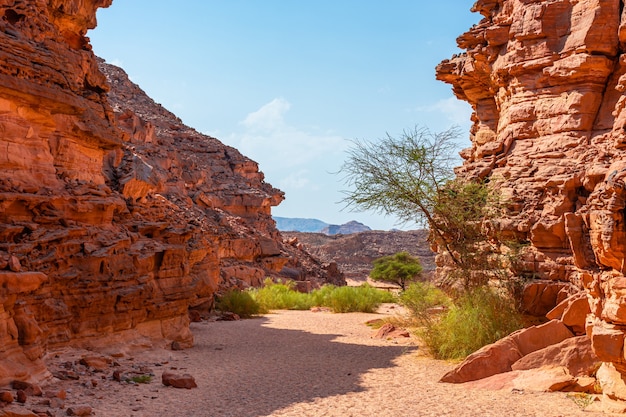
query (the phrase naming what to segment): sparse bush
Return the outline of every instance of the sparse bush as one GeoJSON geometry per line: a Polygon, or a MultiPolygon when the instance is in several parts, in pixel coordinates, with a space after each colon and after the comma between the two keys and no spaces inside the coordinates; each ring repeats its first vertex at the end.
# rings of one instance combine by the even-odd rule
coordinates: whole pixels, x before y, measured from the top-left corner
{"type": "Polygon", "coordinates": [[[511,300],[486,287],[478,287],[464,293],[444,315],[438,320],[430,322],[423,330],[420,335],[434,356],[439,359],[460,359],[486,345],[494,342],[523,327],[523,323],[519,312],[515,309],[511,300]]]}
{"type": "Polygon", "coordinates": [[[218,310],[231,312],[236,314],[242,318],[249,318],[256,315],[261,314],[266,312],[256,300],[252,296],[249,291],[243,291],[236,289],[229,291],[216,299],[216,307],[218,310]]]}
{"type": "Polygon", "coordinates": [[[429,309],[440,306],[449,306],[451,302],[450,298],[441,290],[434,285],[428,282],[416,282],[409,285],[406,290],[399,294],[399,302],[410,311],[412,317],[417,320],[418,324],[425,325],[430,321],[431,314],[429,314],[429,309]]]}

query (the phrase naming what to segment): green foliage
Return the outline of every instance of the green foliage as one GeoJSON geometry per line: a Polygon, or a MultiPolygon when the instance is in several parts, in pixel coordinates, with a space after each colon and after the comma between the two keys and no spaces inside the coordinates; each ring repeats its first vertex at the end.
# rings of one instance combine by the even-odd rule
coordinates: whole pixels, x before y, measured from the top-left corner
{"type": "Polygon", "coordinates": [[[370,278],[376,281],[384,281],[394,283],[398,285],[405,291],[407,282],[415,280],[421,273],[423,268],[418,258],[411,256],[408,252],[404,251],[388,256],[384,256],[373,261],[374,268],[370,273],[370,278]]]}
{"type": "Polygon", "coordinates": [[[243,291],[236,289],[229,291],[216,299],[216,307],[218,310],[231,312],[236,314],[243,318],[249,318],[256,315],[264,313],[265,311],[259,303],[254,299],[249,291],[243,291]]]}
{"type": "Polygon", "coordinates": [[[142,374],[144,375],[139,375],[133,376],[127,379],[127,381],[131,382],[136,383],[146,384],[151,382],[152,378],[152,376],[148,374],[142,374]]]}
{"type": "Polygon", "coordinates": [[[444,315],[438,320],[430,322],[421,333],[422,338],[430,350],[434,357],[441,359],[460,359],[486,345],[494,342],[523,327],[523,323],[520,315],[514,307],[511,300],[486,287],[478,287],[464,293],[444,315]]]}
{"type": "Polygon", "coordinates": [[[392,302],[396,299],[391,293],[377,289],[366,284],[358,287],[343,286],[334,288],[325,301],[325,306],[331,308],[333,312],[337,313],[358,312],[373,312],[379,307],[381,303],[388,302],[392,302]]]}
{"type": "Polygon", "coordinates": [[[251,293],[254,299],[265,311],[272,310],[288,309],[295,310],[305,310],[310,309],[313,305],[311,298],[308,294],[295,291],[293,283],[289,281],[285,283],[275,283],[270,279],[266,279],[262,288],[252,290],[251,293]]]}
{"type": "Polygon", "coordinates": [[[434,285],[428,282],[416,282],[410,284],[405,291],[401,292],[399,296],[399,300],[400,304],[406,307],[410,311],[411,315],[419,324],[426,325],[431,322],[431,315],[428,310],[440,306],[448,307],[451,303],[450,298],[441,290],[434,285]]]}
{"type": "Polygon", "coordinates": [[[572,393],[568,393],[566,397],[570,399],[582,410],[584,410],[592,404],[596,400],[596,396],[588,393],[578,392],[574,392],[572,393]]]}
{"type": "Polygon", "coordinates": [[[345,194],[344,202],[348,205],[360,210],[372,210],[387,215],[394,215],[407,222],[423,222],[432,227],[434,207],[439,189],[454,177],[453,168],[459,161],[455,151],[457,147],[455,140],[459,137],[460,131],[454,128],[441,133],[432,133],[427,129],[417,127],[411,130],[406,130],[397,138],[387,135],[379,140],[370,142],[355,140],[341,169],[344,181],[350,188],[345,194]]]}
{"type": "Polygon", "coordinates": [[[490,229],[483,226],[496,218],[501,208],[499,193],[487,183],[455,179],[453,168],[459,161],[456,157],[456,141],[460,132],[455,128],[439,133],[431,133],[428,129],[416,129],[405,131],[397,138],[389,136],[373,142],[355,141],[340,171],[344,176],[344,182],[351,189],[344,192],[343,203],[359,210],[372,210],[387,215],[395,215],[403,221],[426,224],[431,232],[431,239],[440,251],[445,253],[456,271],[449,276],[454,283],[461,282],[465,288],[484,284],[492,275],[487,267],[494,250],[494,235],[489,235],[490,229]]]}
{"type": "Polygon", "coordinates": [[[368,285],[357,287],[338,287],[331,285],[326,285],[309,293],[302,293],[294,290],[292,284],[280,283],[274,283],[269,279],[264,282],[264,287],[249,291],[250,296],[255,300],[263,311],[282,309],[297,310],[305,310],[315,306],[328,307],[333,311],[338,313],[345,312],[373,312],[382,303],[395,301],[393,294],[376,289],[368,285]]]}

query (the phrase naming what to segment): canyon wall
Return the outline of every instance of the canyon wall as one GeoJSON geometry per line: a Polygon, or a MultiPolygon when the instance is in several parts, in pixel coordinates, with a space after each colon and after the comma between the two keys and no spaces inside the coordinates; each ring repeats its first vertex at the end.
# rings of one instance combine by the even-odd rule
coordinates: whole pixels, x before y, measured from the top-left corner
{"type": "MultiPolygon", "coordinates": [[[[268,275],[325,281],[329,276],[320,264],[292,246],[283,244],[269,211],[283,200],[283,193],[267,184],[256,163],[213,138],[197,133],[145,95],[120,69],[101,62],[94,56],[85,33],[96,25],[96,9],[109,6],[112,0],[0,0],[0,386],[16,379],[39,381],[49,376],[41,357],[60,345],[94,348],[155,346],[174,342],[183,347],[192,345],[193,337],[189,330],[188,308],[210,308],[217,290],[258,284],[268,275]]],[[[328,278],[341,282],[341,275],[328,278]]]]}
{"type": "Polygon", "coordinates": [[[437,68],[437,78],[451,84],[457,97],[470,103],[473,107],[472,146],[461,153],[465,161],[457,173],[459,177],[487,179],[501,189],[507,205],[507,214],[494,225],[500,236],[528,246],[516,272],[534,284],[525,296],[548,306],[559,297],[559,292],[572,285],[586,290],[591,310],[587,323],[587,333],[599,358],[626,375],[624,340],[626,328],[626,94],[626,13],[621,0],[478,0],[472,9],[483,16],[483,20],[457,39],[458,44],[465,52],[441,63],[437,68]]]}

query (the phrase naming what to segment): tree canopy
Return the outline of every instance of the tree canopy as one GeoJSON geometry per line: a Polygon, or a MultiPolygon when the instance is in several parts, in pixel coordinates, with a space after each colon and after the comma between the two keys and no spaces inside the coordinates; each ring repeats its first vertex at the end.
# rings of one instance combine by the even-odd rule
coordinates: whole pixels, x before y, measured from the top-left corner
{"type": "Polygon", "coordinates": [[[478,275],[468,272],[477,269],[486,269],[484,264],[489,252],[490,239],[483,225],[485,219],[494,218],[499,206],[498,195],[487,183],[479,180],[473,181],[455,178],[454,168],[460,161],[457,155],[459,131],[456,127],[440,133],[431,133],[427,128],[417,128],[406,130],[397,138],[387,135],[380,140],[371,142],[355,140],[341,169],[344,183],[350,188],[344,192],[343,203],[356,210],[371,210],[386,215],[395,215],[402,221],[427,225],[431,232],[431,241],[446,253],[450,260],[462,274],[465,286],[470,286],[478,275]]]}
{"type": "Polygon", "coordinates": [[[411,256],[406,250],[389,256],[384,256],[373,261],[374,268],[370,273],[370,278],[377,281],[384,281],[394,283],[400,286],[404,292],[406,288],[407,283],[413,281],[419,277],[423,268],[418,258],[411,256]]]}

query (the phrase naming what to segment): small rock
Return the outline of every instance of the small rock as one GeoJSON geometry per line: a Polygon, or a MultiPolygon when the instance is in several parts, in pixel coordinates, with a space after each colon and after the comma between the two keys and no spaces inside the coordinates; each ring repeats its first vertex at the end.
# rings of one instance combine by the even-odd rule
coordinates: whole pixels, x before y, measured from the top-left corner
{"type": "Polygon", "coordinates": [[[177,351],[184,350],[184,349],[178,341],[173,341],[171,344],[171,348],[173,351],[177,351]]]}
{"type": "Polygon", "coordinates": [[[240,316],[235,313],[229,312],[223,312],[218,318],[217,320],[220,321],[236,321],[241,320],[240,316]]]}
{"type": "Polygon", "coordinates": [[[22,406],[14,405],[10,405],[0,410],[0,417],[40,417],[31,411],[26,409],[22,406]]]}
{"type": "Polygon", "coordinates": [[[11,384],[12,388],[16,390],[23,390],[27,395],[34,396],[42,396],[43,392],[40,386],[24,381],[14,380],[11,384]]]}
{"type": "Polygon", "coordinates": [[[76,406],[72,406],[68,408],[66,414],[69,416],[88,416],[92,415],[92,407],[85,405],[78,405],[76,406]]]}
{"type": "Polygon", "coordinates": [[[96,371],[104,371],[109,368],[112,362],[109,358],[93,355],[88,355],[90,356],[85,356],[80,359],[80,364],[87,366],[91,368],[96,371]]]}
{"type": "Polygon", "coordinates": [[[59,398],[55,397],[55,398],[50,399],[50,406],[54,408],[60,409],[64,409],[65,407],[65,403],[64,399],[59,398]]]}
{"type": "Polygon", "coordinates": [[[175,388],[187,388],[185,389],[198,388],[194,378],[190,374],[186,374],[180,375],[167,371],[162,374],[162,383],[166,386],[171,386],[175,388]]]}
{"type": "Polygon", "coordinates": [[[22,403],[26,403],[27,399],[28,396],[24,390],[17,390],[16,394],[16,398],[17,402],[22,403]]]}
{"type": "Polygon", "coordinates": [[[123,379],[123,374],[121,371],[117,370],[112,373],[112,379],[118,382],[121,382],[123,379]]]}
{"type": "Polygon", "coordinates": [[[19,260],[16,256],[12,255],[11,255],[8,262],[9,269],[14,272],[20,272],[21,270],[21,265],[19,260]]]}
{"type": "Polygon", "coordinates": [[[53,376],[61,380],[77,380],[81,377],[75,371],[69,370],[60,370],[52,372],[53,376]]]}
{"type": "Polygon", "coordinates": [[[188,314],[191,322],[201,322],[202,320],[200,312],[196,310],[189,310],[188,314]]]}
{"type": "Polygon", "coordinates": [[[373,337],[379,339],[390,339],[404,337],[410,337],[409,332],[404,329],[397,328],[393,325],[389,323],[386,323],[377,331],[373,337]]]}
{"type": "Polygon", "coordinates": [[[0,402],[8,403],[12,403],[14,401],[14,397],[12,392],[8,391],[0,391],[0,402]]]}
{"type": "Polygon", "coordinates": [[[64,400],[67,398],[67,392],[62,389],[58,391],[45,391],[43,395],[47,398],[58,398],[64,400]]]}

